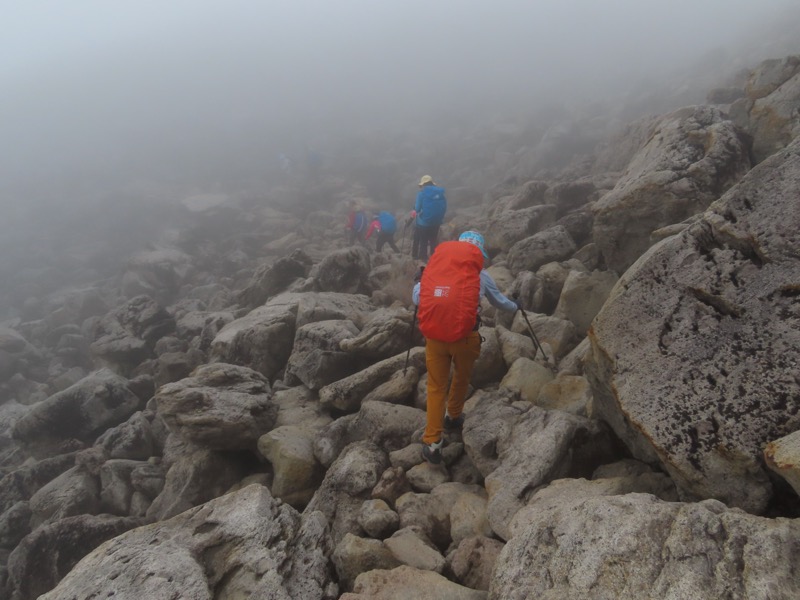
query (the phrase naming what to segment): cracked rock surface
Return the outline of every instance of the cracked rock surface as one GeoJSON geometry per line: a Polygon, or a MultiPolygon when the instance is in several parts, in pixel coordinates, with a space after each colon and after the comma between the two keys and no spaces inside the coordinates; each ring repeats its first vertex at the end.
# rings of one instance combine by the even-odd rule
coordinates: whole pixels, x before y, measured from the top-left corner
{"type": "Polygon", "coordinates": [[[682,499],[715,498],[757,514],[765,510],[773,491],[760,453],[768,442],[800,429],[800,381],[797,377],[800,352],[800,206],[796,192],[800,186],[800,143],[796,143],[751,171],[743,181],[707,210],[702,219],[681,235],[669,238],[652,248],[622,278],[590,330],[592,349],[587,372],[595,390],[597,409],[638,458],[660,462],[677,483],[682,499]]]}

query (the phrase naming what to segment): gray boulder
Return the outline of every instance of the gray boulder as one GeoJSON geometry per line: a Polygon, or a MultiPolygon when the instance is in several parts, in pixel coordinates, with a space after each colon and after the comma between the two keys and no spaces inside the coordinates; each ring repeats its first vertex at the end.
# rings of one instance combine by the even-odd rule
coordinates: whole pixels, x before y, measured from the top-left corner
{"type": "Polygon", "coordinates": [[[513,396],[480,391],[474,399],[463,429],[463,436],[466,453],[486,478],[485,486],[489,496],[487,511],[491,527],[498,536],[506,540],[510,538],[509,524],[514,515],[526,504],[526,496],[529,492],[556,479],[570,475],[587,476],[598,466],[614,456],[614,447],[608,431],[600,423],[559,411],[548,411],[524,402],[512,402],[513,396]]]}
{"type": "Polygon", "coordinates": [[[249,308],[254,308],[263,304],[271,297],[287,289],[297,278],[306,278],[312,265],[312,260],[306,253],[299,249],[269,264],[260,266],[252,277],[250,282],[239,295],[239,303],[249,308]]]}
{"type": "Polygon", "coordinates": [[[797,494],[800,495],[800,431],[796,431],[778,440],[771,441],[766,447],[764,451],[764,456],[767,466],[773,471],[785,479],[792,487],[797,494]]]}
{"type": "Polygon", "coordinates": [[[311,271],[310,275],[315,281],[317,290],[325,292],[336,292],[352,294],[368,293],[368,278],[371,268],[370,252],[364,247],[356,246],[333,251],[322,259],[311,271]]]}
{"type": "Polygon", "coordinates": [[[504,545],[501,541],[491,538],[480,536],[472,536],[461,541],[451,555],[447,555],[448,564],[458,583],[472,589],[488,591],[491,584],[492,575],[496,561],[504,545]]]}
{"type": "Polygon", "coordinates": [[[388,358],[397,354],[408,348],[412,325],[412,314],[406,309],[380,309],[372,314],[366,321],[362,330],[358,335],[342,341],[340,346],[343,351],[359,356],[368,357],[371,362],[388,358]]]}
{"type": "Polygon", "coordinates": [[[231,450],[254,449],[259,436],[273,427],[277,414],[277,406],[272,398],[269,384],[262,374],[245,367],[221,363],[199,366],[193,376],[160,388],[155,397],[158,415],[162,418],[169,430],[182,438],[199,446],[214,450],[231,450]]]}
{"type": "MultiPolygon", "coordinates": [[[[164,468],[166,473],[163,483],[160,478],[161,471],[139,473],[140,477],[139,481],[148,489],[148,495],[159,491],[146,513],[148,520],[163,520],[225,494],[229,488],[242,479],[246,473],[242,461],[230,453],[223,453],[197,447],[170,436],[165,452],[164,468]]],[[[137,481],[132,472],[131,480],[134,487],[137,481]]]]}
{"type": "Polygon", "coordinates": [[[400,565],[398,561],[382,541],[375,539],[367,539],[348,533],[338,544],[333,555],[333,559],[341,586],[348,590],[352,589],[355,580],[358,575],[378,569],[391,569],[400,565]]]}
{"type": "Polygon", "coordinates": [[[496,251],[506,252],[516,243],[541,231],[552,225],[556,218],[557,207],[551,204],[531,207],[518,210],[506,210],[498,213],[490,219],[485,233],[486,245],[487,250],[491,252],[496,251]]]}
{"type": "Polygon", "coordinates": [[[313,446],[316,435],[316,431],[310,427],[298,425],[285,425],[276,428],[260,437],[258,441],[258,450],[271,464],[274,473],[270,489],[273,496],[299,509],[304,508],[313,496],[322,479],[323,469],[314,454],[313,446]]]}
{"type": "Polygon", "coordinates": [[[144,294],[153,296],[162,302],[168,302],[178,291],[183,283],[187,280],[193,269],[190,256],[174,248],[162,248],[140,252],[128,261],[127,268],[122,277],[120,288],[123,294],[129,298],[144,294]]]}
{"type": "Polygon", "coordinates": [[[297,314],[297,327],[301,327],[305,324],[327,320],[351,320],[360,330],[364,325],[365,321],[374,310],[374,307],[367,296],[359,294],[328,292],[311,292],[296,295],[299,300],[297,314]]]}
{"type": "Polygon", "coordinates": [[[593,207],[595,214],[593,237],[609,269],[621,274],[649,247],[651,232],[667,225],[680,222],[693,214],[703,210],[743,176],[750,168],[748,146],[743,133],[716,108],[700,106],[684,108],[662,118],[647,144],[639,150],[628,165],[624,175],[613,190],[602,197],[593,207]]]}
{"type": "Polygon", "coordinates": [[[565,228],[561,225],[557,225],[516,242],[508,251],[508,266],[513,273],[517,274],[521,271],[535,271],[541,266],[549,262],[565,260],[571,257],[577,249],[576,245],[565,228]]]}
{"type": "Polygon", "coordinates": [[[19,361],[27,353],[34,349],[25,338],[25,337],[15,330],[8,327],[0,327],[0,383],[4,382],[18,371],[19,361]]]}
{"type": "MultiPolygon", "coordinates": [[[[386,359],[352,375],[323,387],[320,391],[319,395],[321,406],[351,412],[358,410],[365,396],[381,384],[389,380],[397,371],[401,371],[404,367],[406,362],[406,353],[404,352],[391,358],[386,359]]],[[[416,347],[411,350],[408,364],[419,372],[424,371],[425,357],[424,348],[416,347]]]]}
{"type": "Polygon", "coordinates": [[[139,408],[141,401],[127,386],[127,380],[106,369],[100,369],[68,388],[35,405],[15,423],[13,437],[22,442],[31,451],[46,456],[63,441],[72,439],[91,444],[101,432],[126,420],[139,408]]]}
{"type": "Polygon", "coordinates": [[[317,390],[326,385],[352,374],[359,366],[352,356],[340,349],[341,342],[359,334],[356,327],[350,320],[329,320],[310,323],[297,328],[291,354],[287,362],[285,382],[292,384],[293,380],[301,382],[310,389],[317,390]]]}
{"type": "Polygon", "coordinates": [[[799,360],[800,336],[797,325],[796,281],[800,281],[800,260],[795,249],[800,245],[800,204],[796,201],[800,182],[800,143],[796,143],[757,166],[688,230],[653,247],[618,283],[590,330],[592,349],[585,370],[593,388],[597,414],[608,422],[637,458],[662,465],[677,483],[682,499],[715,498],[756,513],[764,510],[772,495],[772,487],[761,454],[767,443],[800,429],[800,383],[790,376],[799,360]]]}
{"type": "Polygon", "coordinates": [[[29,408],[13,400],[0,404],[0,466],[7,468],[20,465],[27,457],[21,450],[20,445],[13,437],[14,428],[17,422],[28,412],[29,408]]]}
{"type": "Polygon", "coordinates": [[[211,344],[211,357],[212,361],[241,365],[256,370],[271,380],[284,368],[292,351],[299,298],[298,294],[283,294],[272,299],[265,305],[255,309],[243,317],[232,321],[221,329],[211,344]]]}
{"type": "Polygon", "coordinates": [[[178,597],[193,600],[225,597],[326,600],[334,600],[338,595],[331,558],[333,549],[324,518],[317,511],[302,516],[290,507],[272,498],[265,487],[252,485],[166,521],[131,531],[98,547],[51,592],[43,596],[41,600],[59,600],[112,596],[121,600],[138,600],[144,598],[178,597]]]}
{"type": "Polygon", "coordinates": [[[763,62],[751,73],[745,88],[746,97],[737,101],[731,109],[732,118],[753,136],[753,155],[756,162],[760,162],[784,148],[800,135],[797,113],[800,108],[800,56],[790,56],[783,59],[772,59],[763,62]]]}
{"type": "Polygon", "coordinates": [[[639,598],[646,600],[669,598],[794,598],[800,594],[800,585],[792,567],[800,558],[795,540],[800,534],[800,522],[784,519],[770,520],[729,509],[719,502],[710,500],[695,504],[665,502],[647,494],[629,494],[622,496],[570,500],[562,497],[560,502],[541,506],[516,523],[516,531],[497,559],[489,594],[492,599],[524,597],[555,598],[639,598]]]}
{"type": "Polygon", "coordinates": [[[352,593],[347,593],[340,596],[340,600],[406,600],[410,598],[415,598],[421,600],[433,599],[440,600],[487,600],[486,592],[473,590],[453,582],[437,573],[404,565],[390,570],[383,570],[377,569],[361,574],[356,578],[352,593]]]}
{"type": "Polygon", "coordinates": [[[21,501],[26,501],[38,490],[47,483],[75,465],[76,453],[70,453],[44,459],[16,469],[5,475],[0,481],[0,515],[8,510],[15,504],[21,501]]]}
{"type": "MultiPolygon", "coordinates": [[[[31,532],[30,519],[32,514],[27,501],[19,501],[7,510],[0,514],[0,549],[9,551],[14,549],[24,537],[31,532]]],[[[0,584],[0,589],[2,589],[2,584],[0,584]]]]}
{"type": "Polygon", "coordinates": [[[618,278],[613,272],[595,271],[588,273],[577,271],[571,271],[564,284],[554,316],[572,322],[575,326],[578,333],[582,336],[588,330],[592,320],[602,307],[618,278]]]}
{"type": "Polygon", "coordinates": [[[133,298],[101,319],[94,329],[93,334],[94,341],[90,346],[91,353],[99,360],[123,373],[128,374],[145,359],[152,356],[156,342],[162,337],[173,332],[175,328],[175,320],[156,300],[146,295],[140,295],[133,298]]]}
{"type": "Polygon", "coordinates": [[[163,447],[163,423],[152,410],[135,412],[127,421],[107,430],[96,440],[95,445],[102,447],[109,458],[120,459],[145,460],[151,456],[160,455],[163,447]]]}
{"type": "MultiPolygon", "coordinates": [[[[23,539],[8,558],[8,600],[33,600],[41,597],[66,598],[71,596],[46,595],[88,554],[104,542],[142,524],[140,519],[121,517],[80,515],[63,519],[37,529],[23,539]]],[[[87,598],[91,593],[79,593],[76,597],[87,598]]],[[[103,575],[111,582],[110,572],[103,575]]]]}
{"type": "Polygon", "coordinates": [[[324,514],[331,526],[331,533],[334,543],[338,545],[347,534],[360,535],[361,529],[358,521],[361,507],[364,501],[370,499],[371,492],[388,466],[388,459],[384,451],[371,442],[362,441],[348,445],[328,469],[322,483],[303,513],[307,514],[318,511],[324,514]]]}
{"type": "Polygon", "coordinates": [[[83,514],[100,514],[100,485],[99,478],[81,466],[76,466],[66,471],[43,486],[31,497],[29,507],[32,514],[31,525],[35,528],[45,523],[52,522],[68,517],[83,514]]]}

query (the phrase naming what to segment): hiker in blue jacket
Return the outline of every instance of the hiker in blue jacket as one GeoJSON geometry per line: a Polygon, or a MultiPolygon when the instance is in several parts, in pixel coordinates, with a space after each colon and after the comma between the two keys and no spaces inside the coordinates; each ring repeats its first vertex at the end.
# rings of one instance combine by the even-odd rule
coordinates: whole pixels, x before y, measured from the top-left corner
{"type": "Polygon", "coordinates": [[[397,225],[395,217],[387,211],[381,211],[374,215],[366,234],[365,240],[369,240],[373,232],[377,232],[376,245],[376,251],[381,253],[384,244],[388,243],[392,250],[399,253],[400,251],[395,242],[394,235],[397,229],[397,225]]]}
{"type": "Polygon", "coordinates": [[[427,261],[429,255],[433,253],[438,241],[438,233],[447,209],[447,204],[444,188],[437,186],[430,175],[424,175],[419,182],[420,190],[417,195],[415,207],[416,221],[412,245],[412,258],[427,261]]]}

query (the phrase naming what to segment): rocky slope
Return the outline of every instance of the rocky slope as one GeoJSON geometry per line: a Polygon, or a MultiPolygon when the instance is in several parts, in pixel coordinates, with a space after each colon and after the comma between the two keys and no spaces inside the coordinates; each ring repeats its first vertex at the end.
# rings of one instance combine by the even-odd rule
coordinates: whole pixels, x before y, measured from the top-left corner
{"type": "MultiPolygon", "coordinates": [[[[89,598],[484,598],[687,597],[790,598],[798,596],[797,441],[800,380],[797,376],[800,202],[800,91],[796,56],[762,64],[720,101],[638,120],[553,176],[525,176],[546,153],[497,154],[479,176],[495,185],[472,186],[474,156],[464,156],[443,234],[449,238],[470,227],[486,231],[493,277],[508,294],[518,294],[545,354],[535,349],[522,314],[510,318],[484,306],[481,350],[462,432],[448,434],[442,466],[432,467],[420,458],[426,382],[423,341],[412,327],[410,290],[416,266],[410,258],[344,244],[344,214],[352,198],[372,206],[392,204],[354,177],[288,181],[265,197],[188,196],[177,211],[179,228],[131,258],[113,277],[50,290],[15,299],[15,316],[0,326],[0,588],[10,600],[89,598]]],[[[398,167],[412,183],[416,174],[407,166],[398,167]]]]}

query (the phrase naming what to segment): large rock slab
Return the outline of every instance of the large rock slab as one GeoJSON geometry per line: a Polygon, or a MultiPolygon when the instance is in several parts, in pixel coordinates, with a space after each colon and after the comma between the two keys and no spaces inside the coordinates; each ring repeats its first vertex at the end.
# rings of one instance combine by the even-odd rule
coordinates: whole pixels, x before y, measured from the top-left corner
{"type": "Polygon", "coordinates": [[[300,297],[296,294],[283,294],[273,299],[265,305],[255,309],[243,317],[228,324],[219,331],[211,345],[211,356],[212,360],[250,367],[272,380],[285,366],[291,353],[294,338],[297,312],[300,297]]]}
{"type": "Polygon", "coordinates": [[[175,320],[163,307],[159,302],[146,295],[139,295],[132,298],[122,306],[104,316],[93,328],[92,334],[94,341],[90,346],[91,353],[101,362],[124,374],[128,374],[145,359],[151,357],[156,343],[160,338],[174,331],[176,326],[175,320]]]}
{"type": "Polygon", "coordinates": [[[246,288],[241,291],[239,298],[241,304],[253,308],[263,304],[271,297],[284,290],[298,278],[305,278],[309,273],[312,263],[311,258],[301,250],[296,250],[289,255],[281,258],[269,264],[263,265],[257,269],[246,288]]]}
{"type": "MultiPolygon", "coordinates": [[[[386,359],[352,375],[324,387],[320,391],[319,395],[321,406],[351,412],[357,410],[368,393],[387,381],[398,371],[402,370],[406,364],[407,353],[404,352],[393,357],[386,359]]],[[[417,347],[412,349],[408,355],[408,366],[416,368],[420,372],[424,371],[425,361],[425,353],[424,348],[417,347]]]]}
{"type": "Polygon", "coordinates": [[[609,423],[638,459],[661,463],[677,483],[683,499],[714,498],[755,513],[764,510],[773,492],[761,454],[765,444],[800,429],[800,384],[794,376],[800,356],[800,317],[797,300],[800,277],[800,202],[796,201],[800,182],[800,141],[754,168],[742,182],[711,207],[691,229],[652,248],[620,281],[590,330],[592,349],[586,372],[594,390],[596,412],[609,423]]]}
{"type": "Polygon", "coordinates": [[[514,402],[512,397],[496,392],[480,391],[470,401],[470,409],[465,420],[463,435],[466,453],[486,478],[485,485],[488,496],[487,514],[492,530],[503,539],[510,539],[509,524],[515,513],[524,506],[531,491],[555,479],[572,475],[587,475],[612,455],[612,445],[606,429],[598,422],[559,411],[548,411],[524,402],[514,402]]]}
{"type": "Polygon", "coordinates": [[[744,175],[750,167],[748,146],[743,133],[716,108],[701,106],[684,108],[662,118],[649,140],[632,159],[618,184],[594,205],[595,215],[593,237],[609,269],[621,274],[649,247],[651,232],[667,225],[679,222],[704,209],[744,175]]]}
{"type": "Polygon", "coordinates": [[[309,388],[315,390],[353,373],[360,365],[348,354],[340,349],[340,342],[358,335],[358,330],[351,320],[330,320],[306,324],[297,329],[291,354],[287,363],[285,380],[298,380],[309,388]]]}
{"type": "Polygon", "coordinates": [[[184,442],[171,435],[165,450],[165,460],[163,464],[166,474],[163,483],[157,479],[151,483],[158,487],[151,492],[159,492],[145,513],[149,520],[164,520],[222,495],[246,475],[245,466],[239,457],[234,453],[213,451],[184,442]]]}
{"type": "Polygon", "coordinates": [[[221,363],[200,366],[191,377],[161,387],[155,396],[157,411],[170,430],[186,440],[205,448],[216,450],[242,450],[255,448],[258,438],[273,427],[277,416],[278,407],[272,398],[268,381],[259,373],[248,368],[221,363]]]}
{"type": "Polygon", "coordinates": [[[488,227],[485,234],[487,250],[492,251],[507,251],[517,242],[547,228],[555,222],[557,210],[555,205],[550,204],[531,207],[519,210],[507,210],[500,212],[489,220],[488,227]]]}
{"type": "Polygon", "coordinates": [[[382,309],[373,313],[366,321],[363,329],[357,336],[344,340],[340,345],[341,349],[356,356],[368,358],[372,361],[388,358],[408,348],[412,329],[413,314],[405,309],[382,309]]]}
{"type": "Polygon", "coordinates": [[[336,292],[352,294],[369,293],[368,276],[372,266],[369,252],[365,247],[357,246],[333,251],[322,259],[310,272],[310,276],[315,280],[317,290],[325,292],[336,292]]]}
{"type": "Polygon", "coordinates": [[[616,275],[612,272],[595,271],[588,273],[577,271],[571,271],[565,281],[554,316],[571,321],[575,326],[579,334],[583,335],[588,329],[592,320],[600,310],[617,280],[616,275]]]}
{"type": "Polygon", "coordinates": [[[522,271],[535,271],[541,266],[549,262],[565,260],[571,257],[577,249],[575,243],[565,228],[561,225],[557,225],[516,242],[508,252],[508,266],[514,275],[522,271]]]}
{"type": "MultiPolygon", "coordinates": [[[[33,600],[51,590],[88,554],[104,542],[142,524],[140,519],[113,517],[106,515],[97,516],[81,515],[63,519],[37,529],[23,539],[9,557],[8,564],[9,578],[7,599],[12,600],[33,600]]],[[[76,596],[86,598],[89,594],[76,596]]]]}
{"type": "Polygon", "coordinates": [[[68,454],[62,454],[51,458],[47,458],[29,465],[17,469],[9,473],[0,479],[0,515],[8,510],[15,504],[21,501],[26,501],[38,490],[50,481],[74,466],[76,459],[76,452],[68,454]]]}
{"type": "Polygon", "coordinates": [[[42,596],[42,600],[112,597],[122,600],[175,597],[195,600],[215,598],[272,598],[286,600],[293,598],[332,600],[338,596],[331,556],[333,549],[324,518],[318,511],[302,516],[289,506],[272,498],[267,489],[258,485],[252,485],[168,520],[136,529],[103,544],[88,556],[49,593],[42,596]]]}
{"type": "Polygon", "coordinates": [[[101,369],[66,389],[33,406],[27,413],[17,420],[13,432],[14,438],[21,441],[34,452],[39,451],[45,456],[63,441],[73,439],[85,443],[91,443],[108,428],[118,425],[132,415],[140,406],[141,400],[129,389],[127,380],[106,369],[101,369]]]}
{"type": "Polygon", "coordinates": [[[486,592],[470,589],[453,582],[435,572],[422,570],[407,566],[401,566],[391,570],[375,570],[360,574],[356,579],[353,592],[342,595],[340,600],[405,600],[412,598],[419,600],[483,600],[487,598],[486,592]]]}
{"type": "Polygon", "coordinates": [[[275,497],[297,508],[303,508],[313,496],[323,476],[323,470],[314,455],[313,446],[315,434],[310,428],[297,425],[285,425],[274,429],[259,438],[258,443],[259,452],[272,464],[274,475],[270,490],[275,497]]]}
{"type": "Polygon", "coordinates": [[[330,524],[332,536],[335,544],[339,544],[346,534],[360,535],[361,529],[359,522],[360,509],[364,501],[368,500],[372,491],[389,465],[386,453],[371,442],[362,441],[348,445],[328,469],[322,483],[303,513],[306,514],[315,511],[323,512],[330,524]]]}
{"type": "Polygon", "coordinates": [[[800,122],[796,116],[800,107],[800,56],[791,56],[781,59],[772,59],[763,62],[751,73],[745,88],[746,97],[736,102],[731,110],[732,118],[753,136],[753,155],[756,162],[762,161],[774,153],[784,148],[800,135],[800,122]]]}
{"type": "Polygon", "coordinates": [[[32,514],[31,521],[31,526],[35,528],[44,523],[56,521],[68,517],[83,514],[98,514],[100,510],[100,479],[81,466],[76,466],[63,473],[49,482],[31,496],[29,506],[32,514]]]}
{"type": "Polygon", "coordinates": [[[792,487],[799,496],[800,494],[800,431],[796,431],[778,440],[771,441],[766,447],[764,451],[764,455],[767,466],[773,471],[784,478],[792,487]]]}
{"type": "Polygon", "coordinates": [[[162,302],[168,302],[179,290],[193,270],[192,260],[189,255],[174,248],[158,248],[141,252],[132,257],[128,262],[126,270],[121,279],[120,288],[123,294],[129,298],[144,294],[150,295],[162,302]]]}
{"type": "Polygon", "coordinates": [[[667,503],[645,493],[620,496],[562,501],[529,511],[498,557],[489,593],[489,599],[524,598],[635,598],[646,600],[669,598],[711,598],[786,599],[798,597],[800,586],[794,567],[800,559],[800,550],[795,542],[800,534],[800,523],[795,520],[762,518],[726,508],[721,502],[709,500],[696,504],[667,503]]]}

